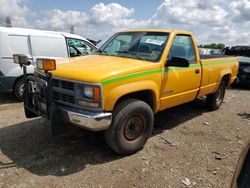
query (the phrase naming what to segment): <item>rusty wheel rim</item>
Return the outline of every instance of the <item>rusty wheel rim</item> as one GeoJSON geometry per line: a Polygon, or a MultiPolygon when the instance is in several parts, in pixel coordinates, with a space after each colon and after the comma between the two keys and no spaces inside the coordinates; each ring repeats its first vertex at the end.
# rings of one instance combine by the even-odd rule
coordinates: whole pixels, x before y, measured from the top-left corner
{"type": "Polygon", "coordinates": [[[124,127],[124,137],[125,137],[127,141],[134,141],[141,137],[143,134],[145,130],[146,126],[146,122],[145,118],[141,115],[136,115],[132,117],[126,122],[126,123],[124,127]]]}

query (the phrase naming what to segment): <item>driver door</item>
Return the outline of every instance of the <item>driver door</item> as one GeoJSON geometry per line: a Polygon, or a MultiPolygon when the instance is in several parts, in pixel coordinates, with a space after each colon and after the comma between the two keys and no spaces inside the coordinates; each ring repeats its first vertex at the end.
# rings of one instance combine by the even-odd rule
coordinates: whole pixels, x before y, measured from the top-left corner
{"type": "Polygon", "coordinates": [[[185,58],[189,60],[190,66],[188,67],[175,67],[167,66],[167,61],[166,62],[166,67],[163,76],[162,89],[161,95],[160,110],[163,110],[167,108],[188,102],[194,100],[196,97],[199,89],[201,78],[201,69],[200,65],[197,61],[196,57],[194,44],[191,35],[176,35],[169,53],[167,60],[170,60],[173,57],[178,57],[185,58]]]}

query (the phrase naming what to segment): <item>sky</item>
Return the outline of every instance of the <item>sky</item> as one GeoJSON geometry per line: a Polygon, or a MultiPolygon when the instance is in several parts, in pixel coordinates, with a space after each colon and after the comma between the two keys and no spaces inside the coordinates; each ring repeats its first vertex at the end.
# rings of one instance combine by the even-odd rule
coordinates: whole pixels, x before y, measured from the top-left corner
{"type": "Polygon", "coordinates": [[[76,33],[85,37],[97,40],[99,39],[103,40],[115,33],[115,32],[127,29],[144,28],[163,28],[188,30],[194,33],[199,44],[218,43],[223,43],[227,45],[250,45],[250,0],[190,0],[186,1],[180,0],[116,0],[103,0],[101,1],[95,0],[6,0],[0,0],[0,19],[7,16],[11,16],[13,27],[20,27],[51,30],[69,31],[69,26],[74,24],[76,33]]]}

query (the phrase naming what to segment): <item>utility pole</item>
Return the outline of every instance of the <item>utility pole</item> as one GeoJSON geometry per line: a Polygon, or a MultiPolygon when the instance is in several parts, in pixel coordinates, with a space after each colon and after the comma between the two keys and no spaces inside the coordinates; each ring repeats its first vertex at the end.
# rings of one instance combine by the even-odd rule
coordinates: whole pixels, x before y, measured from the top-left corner
{"type": "Polygon", "coordinates": [[[75,29],[74,25],[70,25],[70,33],[73,34],[75,33],[75,29]]]}
{"type": "Polygon", "coordinates": [[[6,26],[7,27],[12,27],[11,17],[9,16],[7,16],[5,20],[6,26]]]}

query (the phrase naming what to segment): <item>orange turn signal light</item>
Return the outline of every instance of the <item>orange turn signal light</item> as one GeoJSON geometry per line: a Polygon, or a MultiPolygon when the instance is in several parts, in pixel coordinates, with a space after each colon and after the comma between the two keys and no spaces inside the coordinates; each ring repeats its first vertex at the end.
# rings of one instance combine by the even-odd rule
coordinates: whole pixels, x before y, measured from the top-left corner
{"type": "Polygon", "coordinates": [[[99,101],[100,99],[100,88],[98,87],[94,87],[93,90],[93,97],[94,101],[99,101]]]}
{"type": "Polygon", "coordinates": [[[37,64],[37,67],[39,70],[50,71],[56,70],[56,60],[54,59],[37,59],[36,66],[37,64]]]}

